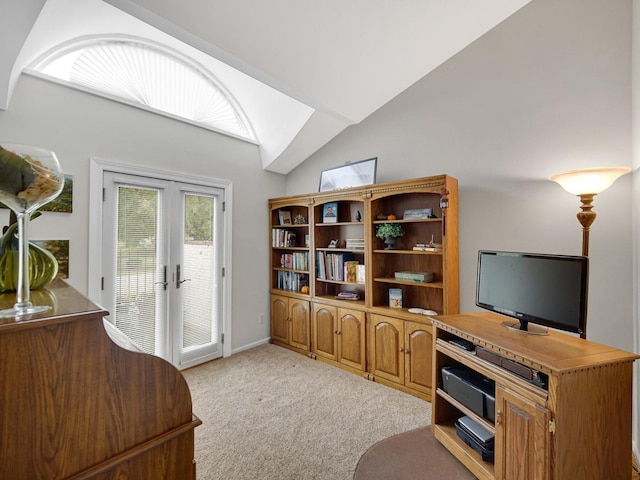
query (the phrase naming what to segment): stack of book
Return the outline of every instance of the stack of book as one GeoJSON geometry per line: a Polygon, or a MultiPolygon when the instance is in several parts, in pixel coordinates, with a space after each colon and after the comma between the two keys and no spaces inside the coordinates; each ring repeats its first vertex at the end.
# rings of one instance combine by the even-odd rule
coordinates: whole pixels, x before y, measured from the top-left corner
{"type": "Polygon", "coordinates": [[[443,251],[442,244],[440,243],[417,243],[413,248],[414,251],[437,252],[441,252],[443,251]]]}
{"type": "Polygon", "coordinates": [[[355,292],[351,292],[341,291],[335,297],[336,299],[347,300],[356,301],[354,300],[359,300],[359,294],[355,292]]]}
{"type": "Polygon", "coordinates": [[[365,243],[364,238],[347,238],[346,241],[346,247],[347,249],[351,249],[364,250],[365,246],[365,243]]]}
{"type": "Polygon", "coordinates": [[[433,281],[434,276],[432,272],[422,272],[402,271],[398,271],[400,272],[395,272],[394,276],[396,280],[399,280],[413,282],[420,282],[425,283],[433,281]]]}

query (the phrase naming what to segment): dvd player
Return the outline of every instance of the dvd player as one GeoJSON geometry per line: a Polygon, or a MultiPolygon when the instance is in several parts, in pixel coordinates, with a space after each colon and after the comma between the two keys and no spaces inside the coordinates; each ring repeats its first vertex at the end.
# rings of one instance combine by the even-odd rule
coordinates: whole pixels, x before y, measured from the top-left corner
{"type": "Polygon", "coordinates": [[[483,347],[476,346],[476,356],[490,362],[523,378],[536,386],[547,389],[547,376],[544,374],[534,369],[515,361],[499,355],[483,347]]]}

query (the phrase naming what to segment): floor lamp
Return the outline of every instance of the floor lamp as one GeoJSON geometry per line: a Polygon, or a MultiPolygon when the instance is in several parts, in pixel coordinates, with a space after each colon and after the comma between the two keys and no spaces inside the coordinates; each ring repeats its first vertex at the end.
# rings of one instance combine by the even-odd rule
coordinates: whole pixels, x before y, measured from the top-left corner
{"type": "MultiPolygon", "coordinates": [[[[581,198],[581,210],[577,215],[578,220],[582,227],[583,236],[582,243],[582,256],[589,256],[589,235],[591,226],[596,217],[596,213],[592,211],[593,206],[592,203],[594,196],[610,187],[619,177],[631,171],[629,167],[597,167],[578,170],[574,170],[554,175],[549,179],[560,184],[567,191],[581,198]]],[[[584,331],[581,335],[581,338],[586,338],[586,324],[584,331]]]]}

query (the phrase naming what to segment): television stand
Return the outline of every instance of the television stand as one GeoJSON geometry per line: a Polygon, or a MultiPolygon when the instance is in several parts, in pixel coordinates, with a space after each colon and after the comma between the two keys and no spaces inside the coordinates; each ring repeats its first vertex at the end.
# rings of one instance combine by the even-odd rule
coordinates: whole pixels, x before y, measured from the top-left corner
{"type": "Polygon", "coordinates": [[[548,329],[535,325],[523,320],[520,320],[515,322],[511,321],[503,321],[501,325],[509,329],[534,335],[548,335],[549,333],[548,329]]]}
{"type": "Polygon", "coordinates": [[[435,437],[477,477],[482,480],[513,479],[525,480],[587,478],[628,479],[631,470],[632,448],[632,394],[633,362],[640,356],[552,330],[545,336],[523,335],[503,327],[503,316],[490,312],[464,314],[433,317],[432,428],[435,437]],[[464,398],[454,398],[443,389],[442,368],[449,366],[468,368],[495,382],[495,412],[482,416],[463,402],[464,398]],[[485,461],[456,434],[455,421],[467,415],[495,436],[495,463],[485,461]],[[537,385],[514,373],[449,342],[465,340],[488,351],[546,375],[549,382],[537,385]]]}

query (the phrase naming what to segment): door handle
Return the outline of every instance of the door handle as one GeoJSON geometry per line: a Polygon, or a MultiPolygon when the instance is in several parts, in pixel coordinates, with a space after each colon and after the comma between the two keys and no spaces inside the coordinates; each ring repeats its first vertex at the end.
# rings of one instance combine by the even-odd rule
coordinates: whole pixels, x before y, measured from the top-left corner
{"type": "Polygon", "coordinates": [[[160,282],[155,282],[156,285],[163,285],[163,290],[167,291],[166,290],[168,285],[167,278],[167,268],[166,264],[163,268],[163,276],[164,280],[160,282]]]}
{"type": "Polygon", "coordinates": [[[176,288],[178,288],[179,289],[181,284],[187,281],[189,281],[192,279],[180,279],[181,272],[181,268],[180,264],[177,264],[176,269],[176,288]]]}

